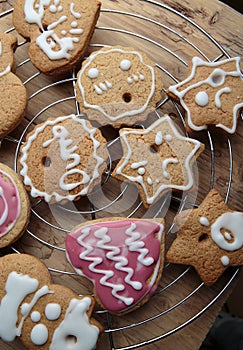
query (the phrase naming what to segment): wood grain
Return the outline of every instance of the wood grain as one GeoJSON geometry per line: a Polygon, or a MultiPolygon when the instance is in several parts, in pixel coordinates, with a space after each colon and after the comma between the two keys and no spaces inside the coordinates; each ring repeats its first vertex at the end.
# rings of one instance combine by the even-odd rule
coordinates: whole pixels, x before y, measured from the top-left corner
{"type": "MultiPolygon", "coordinates": [[[[219,1],[191,0],[180,1],[168,0],[159,1],[121,0],[102,0],[102,11],[92,42],[91,51],[104,44],[132,46],[144,51],[163,69],[161,73],[166,89],[173,81],[172,77],[165,72],[170,72],[176,79],[181,80],[187,75],[187,65],[191,57],[200,54],[197,48],[209,59],[213,60],[222,55],[221,50],[212,39],[217,41],[227,53],[233,56],[242,55],[243,35],[242,29],[243,19],[241,15],[219,1]],[[178,16],[172,9],[179,11],[183,16],[178,16]],[[204,29],[199,31],[197,25],[204,29]],[[171,11],[166,6],[171,6],[171,11]],[[110,10],[120,11],[115,13],[110,10]]],[[[225,301],[233,289],[236,280],[211,307],[200,315],[202,311],[220,293],[231,277],[235,270],[229,269],[213,287],[205,288],[194,271],[180,266],[168,266],[165,270],[157,293],[143,308],[123,317],[111,316],[109,320],[106,314],[98,312],[95,316],[104,326],[106,330],[102,337],[98,348],[105,350],[110,349],[109,329],[124,328],[111,333],[115,349],[126,347],[158,337],[165,337],[157,342],[142,347],[147,350],[165,349],[170,350],[198,350],[201,344],[225,301]],[[129,327],[139,321],[143,324],[129,327]],[[180,275],[184,275],[173,284],[180,275]],[[180,330],[184,323],[188,324],[180,330]],[[178,332],[172,331],[178,327],[178,332]],[[150,318],[149,322],[142,322],[150,318]]],[[[97,218],[112,215],[129,215],[140,203],[136,189],[132,186],[110,207],[110,203],[124,188],[124,184],[120,185],[117,181],[110,179],[102,188],[103,196],[99,191],[76,205],[65,206],[65,210],[55,206],[51,208],[44,203],[32,202],[35,209],[29,228],[37,237],[27,234],[14,247],[19,251],[35,255],[45,262],[52,269],[61,270],[61,273],[51,271],[54,282],[71,287],[78,293],[92,293],[92,284],[74,274],[65,258],[64,243],[66,232],[60,229],[68,230],[81,221],[92,219],[90,214],[77,215],[77,210],[90,210],[90,201],[94,203],[97,218]],[[41,218],[53,225],[47,225],[41,218]],[[106,210],[98,210],[106,205],[106,210]],[[43,244],[41,239],[48,243],[43,244]],[[57,245],[59,249],[52,248],[57,245]]],[[[24,44],[16,50],[16,74],[24,81],[32,79],[25,84],[30,98],[25,118],[21,125],[10,135],[12,139],[8,138],[2,141],[0,155],[1,162],[14,166],[16,146],[14,139],[18,140],[31,119],[38,114],[35,123],[39,123],[47,118],[76,112],[76,105],[73,97],[73,84],[70,79],[59,83],[61,79],[71,78],[69,76],[54,78],[47,77],[41,74],[34,78],[30,78],[37,72],[30,62],[19,66],[19,64],[28,58],[28,44],[24,44]],[[52,82],[57,84],[46,89],[52,82]]],[[[243,122],[239,120],[236,134],[229,138],[218,130],[210,129],[214,148],[214,186],[226,197],[230,177],[229,144],[231,144],[233,155],[232,181],[229,196],[229,206],[236,210],[243,211],[243,162],[242,158],[243,122]]],[[[206,149],[198,161],[199,185],[191,200],[199,204],[211,187],[211,152],[209,139],[206,133],[200,133],[193,135],[205,143],[206,149]]],[[[179,206],[175,198],[160,215],[166,214],[167,227],[168,229],[179,206]]],[[[160,209],[160,205],[156,206],[147,212],[142,206],[134,213],[136,217],[150,217],[160,209]]],[[[18,340],[10,344],[5,344],[0,339],[0,350],[25,350],[18,340]]],[[[0,19],[0,30],[5,31],[12,28],[11,13],[0,19]]],[[[9,1],[0,1],[0,13],[9,10],[14,4],[14,0],[9,1]]],[[[111,147],[112,158],[115,162],[121,153],[118,143],[111,147]]],[[[169,103],[164,106],[163,112],[168,112],[172,116],[178,114],[173,104],[169,103]]],[[[117,136],[117,132],[111,128],[105,128],[104,133],[110,141],[117,136]]],[[[167,239],[167,248],[174,237],[172,233],[167,239]]],[[[12,251],[7,249],[0,253],[5,254],[12,251]]],[[[20,44],[23,39],[19,37],[20,44]]],[[[30,125],[28,131],[34,126],[30,125]]]]}

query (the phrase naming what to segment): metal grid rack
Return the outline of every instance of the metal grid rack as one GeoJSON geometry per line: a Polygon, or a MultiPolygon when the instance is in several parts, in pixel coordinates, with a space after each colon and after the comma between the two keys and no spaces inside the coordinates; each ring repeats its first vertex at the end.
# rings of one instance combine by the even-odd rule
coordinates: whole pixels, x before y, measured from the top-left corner
{"type": "MultiPolygon", "coordinates": [[[[118,42],[125,46],[128,39],[135,42],[135,47],[143,50],[148,46],[148,52],[152,52],[153,47],[160,52],[159,57],[154,58],[165,82],[166,87],[179,81],[174,72],[169,71],[166,67],[166,60],[170,59],[183,70],[188,67],[188,56],[183,53],[188,51],[190,55],[198,55],[208,61],[218,61],[229,56],[216,40],[190,19],[173,9],[156,1],[150,0],[142,0],[141,4],[145,3],[153,11],[162,9],[166,17],[167,12],[173,13],[175,20],[182,21],[189,27],[193,27],[201,39],[208,42],[208,52],[202,52],[200,48],[200,40],[195,42],[184,34],[165,24],[164,18],[156,21],[143,14],[120,10],[102,8],[100,20],[96,28],[94,38],[90,47],[90,51],[96,50],[105,45],[112,45],[118,42]],[[179,41],[184,48],[182,52],[177,52],[169,46],[165,46],[159,35],[156,41],[149,36],[148,25],[151,30],[170,37],[173,42],[179,41]],[[123,20],[125,24],[136,22],[141,31],[134,31],[133,26],[120,26],[119,18],[123,20]]],[[[66,234],[73,225],[81,220],[93,219],[119,213],[118,208],[126,202],[126,194],[134,190],[130,185],[123,184],[117,191],[109,192],[113,184],[110,176],[116,155],[119,139],[115,133],[110,136],[107,148],[110,155],[107,172],[104,176],[102,185],[86,199],[85,204],[80,203],[50,207],[41,201],[32,201],[32,220],[22,240],[12,247],[13,251],[28,253],[31,246],[31,253],[48,261],[49,269],[57,278],[62,277],[64,282],[68,284],[68,279],[77,280],[77,291],[83,292],[79,279],[65,260],[64,238],[66,234]]],[[[18,48],[16,52],[17,65],[16,73],[23,80],[29,94],[29,103],[25,123],[19,127],[16,136],[7,136],[1,141],[2,153],[5,146],[12,149],[12,157],[11,161],[18,173],[18,158],[20,147],[30,129],[44,118],[55,115],[56,108],[66,114],[74,113],[81,114],[75,99],[75,91],[76,73],[75,69],[69,76],[53,82],[53,78],[45,77],[33,67],[28,57],[28,43],[20,38],[18,48]],[[23,71],[30,73],[27,77],[23,71]]],[[[128,315],[122,324],[117,323],[116,319],[105,311],[96,310],[97,315],[106,326],[105,330],[110,348],[116,350],[135,349],[160,340],[176,332],[191,323],[206,311],[224,292],[238,273],[238,269],[234,269],[225,279],[224,287],[215,291],[215,296],[202,307],[188,317],[180,324],[175,323],[171,329],[161,329],[149,339],[142,339],[134,343],[128,343],[116,346],[116,338],[121,332],[125,334],[131,330],[162,322],[164,316],[188,302],[204,288],[204,284],[195,278],[195,283],[182,299],[178,299],[173,305],[157,308],[153,313],[135,320],[128,315]]],[[[173,218],[175,214],[186,208],[197,207],[194,199],[184,194],[181,198],[166,196],[151,210],[144,212],[139,199],[124,207],[124,214],[128,217],[154,217],[165,215],[173,218]]],[[[174,272],[174,267],[169,264],[165,266],[164,278],[151,302],[158,305],[170,290],[179,286],[181,281],[193,272],[191,268],[185,267],[174,272]]],[[[215,145],[214,136],[209,131],[205,131],[204,138],[211,163],[208,173],[210,178],[206,191],[207,192],[213,187],[215,178],[215,145]]],[[[171,101],[164,92],[164,98],[158,106],[155,112],[173,111],[172,116],[176,115],[179,120],[181,128],[185,130],[183,115],[179,106],[171,101]]],[[[227,203],[231,188],[233,155],[230,139],[227,139],[229,164],[228,185],[226,189],[225,199],[227,203]]],[[[168,241],[173,231],[173,224],[170,224],[167,231],[168,241]]],[[[1,14],[0,19],[6,16],[11,16],[12,10],[1,14]]],[[[10,27],[5,32],[15,32],[15,28],[10,27]]]]}

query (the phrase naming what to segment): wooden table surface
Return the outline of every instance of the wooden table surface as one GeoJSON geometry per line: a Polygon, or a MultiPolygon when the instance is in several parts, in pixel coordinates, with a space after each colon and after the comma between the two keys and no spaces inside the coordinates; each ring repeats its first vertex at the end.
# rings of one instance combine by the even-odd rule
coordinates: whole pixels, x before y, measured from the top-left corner
{"type": "MultiPolygon", "coordinates": [[[[243,16],[219,1],[191,0],[180,1],[168,0],[149,1],[131,0],[103,0],[102,11],[92,42],[94,46],[106,44],[119,44],[135,47],[144,51],[161,67],[165,88],[174,82],[168,72],[179,80],[184,79],[188,71],[186,66],[191,56],[200,55],[197,48],[210,60],[225,57],[225,53],[234,56],[243,54],[243,16]],[[178,10],[181,16],[173,11],[178,10]]],[[[106,330],[102,335],[99,348],[103,350],[110,349],[113,342],[114,349],[130,348],[135,344],[142,343],[153,338],[160,338],[155,343],[144,345],[143,349],[188,350],[197,350],[200,346],[221,308],[231,292],[237,279],[224,291],[235,270],[228,270],[212,288],[204,287],[193,269],[170,265],[165,270],[159,288],[160,293],[156,294],[145,306],[127,316],[117,317],[98,312],[95,316],[104,326],[106,330]],[[111,333],[108,329],[125,328],[111,333]],[[148,322],[132,326],[150,318],[148,322]]],[[[72,274],[63,250],[65,234],[62,229],[68,230],[81,220],[91,219],[89,202],[85,200],[75,210],[88,211],[87,215],[64,211],[60,213],[60,208],[50,208],[43,203],[33,203],[34,209],[28,231],[14,247],[17,251],[32,254],[40,258],[50,268],[54,281],[71,287],[78,293],[92,292],[91,284],[72,274]]],[[[28,44],[23,44],[16,51],[16,73],[25,83],[28,92],[29,102],[26,117],[20,126],[2,142],[0,153],[0,161],[14,167],[17,146],[25,127],[35,114],[37,123],[51,116],[75,113],[77,107],[73,98],[73,81],[58,83],[61,78],[50,78],[38,73],[31,63],[26,62],[28,44]]],[[[212,185],[227,199],[230,207],[243,212],[243,162],[242,158],[243,124],[239,119],[236,135],[229,137],[214,129],[210,130],[213,147],[213,180],[211,171],[212,163],[212,152],[207,132],[192,135],[206,143],[206,150],[198,161],[199,183],[196,204],[200,204],[212,185]],[[230,164],[230,153],[232,147],[232,164],[230,164]]],[[[94,209],[98,208],[95,217],[103,217],[109,215],[130,215],[132,210],[137,204],[130,199],[137,195],[133,187],[125,191],[124,200],[120,200],[102,210],[98,209],[113,200],[120,192],[120,188],[116,181],[110,179],[104,185],[104,195],[102,199],[94,193],[93,198],[94,209]]],[[[0,31],[12,31],[11,12],[0,18],[0,31]]],[[[6,344],[0,340],[0,350],[24,350],[23,346],[17,339],[14,343],[6,344]]],[[[166,213],[167,226],[169,227],[179,205],[175,199],[166,213]]],[[[12,8],[14,0],[0,1],[0,12],[4,12],[12,8]]],[[[153,215],[153,211],[146,212],[140,205],[133,216],[138,217],[153,215]]],[[[174,105],[167,103],[162,111],[177,115],[174,105]]],[[[111,139],[116,137],[116,132],[110,128],[107,135],[111,139]]],[[[167,248],[174,235],[167,236],[167,248]]],[[[5,254],[12,251],[7,249],[0,253],[5,254]]],[[[19,38],[20,44],[24,40],[19,38]]]]}

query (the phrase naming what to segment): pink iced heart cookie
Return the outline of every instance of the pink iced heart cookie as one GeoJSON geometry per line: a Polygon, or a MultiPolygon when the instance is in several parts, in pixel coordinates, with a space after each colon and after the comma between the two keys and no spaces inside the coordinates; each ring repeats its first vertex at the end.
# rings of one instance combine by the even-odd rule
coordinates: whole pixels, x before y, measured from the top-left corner
{"type": "Polygon", "coordinates": [[[94,284],[95,296],[99,304],[110,312],[119,314],[130,311],[146,302],[156,289],[162,273],[164,258],[164,230],[163,219],[158,222],[153,220],[135,219],[109,218],[111,219],[95,220],[75,227],[68,235],[66,239],[66,245],[67,257],[70,262],[78,274],[85,276],[91,280],[94,284]]]}

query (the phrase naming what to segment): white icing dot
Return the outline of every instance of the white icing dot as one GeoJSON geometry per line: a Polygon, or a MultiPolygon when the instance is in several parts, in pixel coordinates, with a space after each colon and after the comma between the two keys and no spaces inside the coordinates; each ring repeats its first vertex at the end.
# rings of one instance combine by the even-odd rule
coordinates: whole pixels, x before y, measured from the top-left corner
{"type": "Polygon", "coordinates": [[[131,84],[133,83],[133,79],[130,77],[128,77],[127,80],[128,83],[131,84]]]}
{"type": "Polygon", "coordinates": [[[67,31],[66,30],[62,30],[61,33],[64,37],[67,33],[67,31]]]}
{"type": "Polygon", "coordinates": [[[58,12],[60,12],[64,9],[63,8],[60,4],[60,6],[58,6],[58,12]]]}
{"type": "Polygon", "coordinates": [[[170,135],[168,133],[165,137],[165,138],[167,142],[171,142],[173,139],[174,138],[170,135]]]}
{"type": "Polygon", "coordinates": [[[57,9],[58,8],[54,5],[52,5],[49,7],[49,11],[53,13],[56,13],[57,9]]]}
{"type": "Polygon", "coordinates": [[[46,326],[42,324],[37,324],[39,325],[34,326],[31,332],[30,336],[32,343],[38,346],[44,345],[47,342],[48,338],[48,330],[46,326]]]}
{"type": "Polygon", "coordinates": [[[228,256],[222,256],[221,259],[221,261],[224,266],[228,266],[230,262],[230,260],[228,256]]]}
{"type": "Polygon", "coordinates": [[[72,27],[75,28],[79,25],[78,24],[76,21],[73,21],[71,24],[72,27]]]}
{"type": "Polygon", "coordinates": [[[97,68],[93,68],[89,69],[88,73],[88,77],[92,79],[94,79],[98,77],[99,76],[99,72],[97,68]]]}
{"type": "Polygon", "coordinates": [[[31,318],[32,322],[36,322],[35,323],[39,322],[41,318],[41,314],[37,311],[33,311],[31,314],[31,318]]]}
{"type": "Polygon", "coordinates": [[[51,303],[46,305],[45,312],[46,318],[49,320],[56,320],[60,317],[61,313],[61,306],[59,304],[55,303],[51,303]]]}
{"type": "Polygon", "coordinates": [[[145,168],[142,167],[138,169],[138,174],[140,175],[144,175],[146,171],[145,168]]]}
{"type": "Polygon", "coordinates": [[[199,220],[200,224],[204,226],[209,227],[210,225],[209,220],[205,217],[201,217],[199,220]]]}
{"type": "Polygon", "coordinates": [[[22,315],[24,315],[28,314],[31,308],[30,304],[26,303],[24,303],[21,307],[21,311],[22,315]]]}
{"type": "Polygon", "coordinates": [[[121,70],[126,71],[128,71],[131,67],[131,61],[126,59],[125,59],[120,62],[120,66],[121,70]]]}
{"type": "Polygon", "coordinates": [[[153,183],[152,179],[149,177],[147,179],[148,186],[149,184],[151,186],[153,183]]]}
{"type": "Polygon", "coordinates": [[[207,93],[205,91],[201,91],[200,93],[199,91],[195,97],[195,100],[196,104],[202,107],[206,107],[204,106],[208,105],[209,101],[209,97],[207,93]]]}

